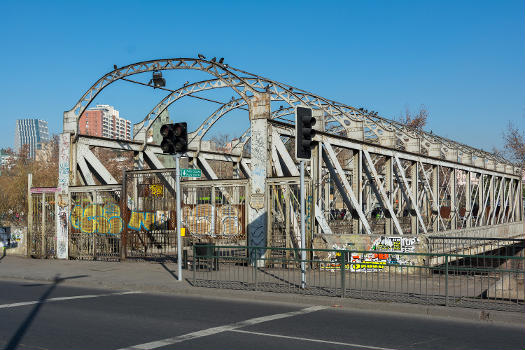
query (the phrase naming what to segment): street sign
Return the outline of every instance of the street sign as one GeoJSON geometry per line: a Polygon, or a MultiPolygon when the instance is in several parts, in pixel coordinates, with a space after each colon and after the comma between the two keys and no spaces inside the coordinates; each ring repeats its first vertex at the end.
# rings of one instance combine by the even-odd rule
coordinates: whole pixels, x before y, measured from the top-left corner
{"type": "Polygon", "coordinates": [[[180,176],[183,177],[201,177],[201,170],[199,169],[186,169],[182,168],[181,170],[180,168],[180,176]]]}

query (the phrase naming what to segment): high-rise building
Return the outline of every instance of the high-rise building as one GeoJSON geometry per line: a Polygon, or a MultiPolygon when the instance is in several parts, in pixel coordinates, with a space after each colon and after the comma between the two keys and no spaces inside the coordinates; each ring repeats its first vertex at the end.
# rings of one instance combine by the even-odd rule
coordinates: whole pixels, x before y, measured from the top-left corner
{"type": "Polygon", "coordinates": [[[23,145],[29,145],[29,157],[34,158],[37,150],[42,149],[42,145],[48,142],[50,138],[49,134],[47,121],[36,119],[20,119],[16,121],[15,140],[15,149],[18,153],[23,145]]]}
{"type": "Polygon", "coordinates": [[[96,107],[90,108],[81,115],[79,122],[79,133],[81,134],[116,139],[131,140],[131,121],[119,117],[119,111],[112,106],[108,105],[97,105],[96,107]]]}

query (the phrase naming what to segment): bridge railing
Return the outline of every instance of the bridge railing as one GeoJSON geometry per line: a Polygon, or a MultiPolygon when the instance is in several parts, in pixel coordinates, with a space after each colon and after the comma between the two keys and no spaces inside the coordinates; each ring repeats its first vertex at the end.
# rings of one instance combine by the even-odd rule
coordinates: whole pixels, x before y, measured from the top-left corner
{"type": "Polygon", "coordinates": [[[476,255],[488,252],[492,255],[509,256],[516,255],[525,248],[525,238],[519,239],[492,237],[480,237],[434,236],[428,236],[429,246],[429,252],[434,253],[465,254],[470,255],[476,255]]]}
{"type": "Polygon", "coordinates": [[[455,306],[473,308],[524,312],[524,296],[525,258],[521,256],[508,256],[394,252],[314,249],[305,249],[307,254],[304,286],[301,278],[300,249],[201,245],[193,247],[192,272],[190,279],[194,286],[327,296],[433,305],[455,306]],[[432,266],[429,261],[440,259],[440,265],[432,266]]]}

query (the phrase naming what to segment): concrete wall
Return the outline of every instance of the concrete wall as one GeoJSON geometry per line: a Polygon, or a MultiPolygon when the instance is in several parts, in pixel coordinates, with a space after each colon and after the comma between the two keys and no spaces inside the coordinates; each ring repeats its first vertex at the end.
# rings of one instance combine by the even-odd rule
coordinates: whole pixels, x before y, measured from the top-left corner
{"type": "Polygon", "coordinates": [[[27,227],[12,226],[10,227],[4,227],[0,228],[0,241],[3,247],[2,250],[3,250],[0,254],[4,255],[5,250],[5,255],[13,255],[26,256],[27,252],[27,227]]]}
{"type": "Polygon", "coordinates": [[[434,234],[429,234],[430,236],[439,237],[447,236],[450,237],[469,237],[492,238],[508,238],[525,237],[524,224],[523,220],[521,222],[509,223],[502,224],[489,226],[480,227],[476,227],[454,230],[447,231],[434,234]]]}

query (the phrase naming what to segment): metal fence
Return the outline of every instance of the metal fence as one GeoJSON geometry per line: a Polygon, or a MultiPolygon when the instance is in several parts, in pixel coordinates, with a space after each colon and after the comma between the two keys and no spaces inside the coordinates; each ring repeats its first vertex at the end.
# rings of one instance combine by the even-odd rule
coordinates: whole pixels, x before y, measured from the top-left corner
{"type": "Polygon", "coordinates": [[[429,246],[429,251],[432,253],[440,253],[459,254],[474,255],[482,253],[486,255],[490,254],[504,256],[514,255],[525,249],[525,239],[495,238],[497,237],[471,237],[437,236],[428,236],[429,246]]]}
{"type": "MultiPolygon", "coordinates": [[[[175,259],[177,251],[175,185],[175,169],[164,169],[160,170],[134,171],[124,172],[124,196],[127,204],[122,206],[125,225],[122,235],[123,254],[125,258],[165,260],[175,259]]],[[[248,180],[244,179],[231,180],[187,180],[181,182],[182,240],[183,248],[199,242],[229,244],[246,244],[246,200],[248,180]]]]}
{"type": "Polygon", "coordinates": [[[126,225],[121,215],[121,185],[106,185],[104,186],[94,186],[70,187],[70,198],[69,257],[75,259],[100,260],[118,260],[120,257],[120,245],[121,233],[126,225]]]}
{"type": "Polygon", "coordinates": [[[48,187],[50,188],[31,188],[29,193],[31,197],[29,201],[30,207],[29,233],[28,250],[28,254],[33,257],[40,258],[54,258],[56,255],[56,209],[57,203],[56,188],[48,187]]]}
{"type": "MultiPolygon", "coordinates": [[[[305,261],[307,266],[305,273],[306,286],[302,289],[301,280],[300,259],[288,258],[286,253],[272,253],[271,250],[291,250],[284,248],[272,248],[202,245],[193,247],[193,263],[192,282],[194,286],[303,294],[378,300],[421,304],[453,306],[524,312],[524,282],[525,273],[523,256],[462,255],[458,254],[416,253],[307,249],[307,254],[312,258],[305,261]],[[429,265],[431,259],[442,259],[442,264],[435,266],[429,265]],[[253,254],[255,249],[261,250],[265,253],[262,258],[255,258],[260,254],[253,254]]],[[[297,249],[292,249],[297,257],[297,249]]]]}

